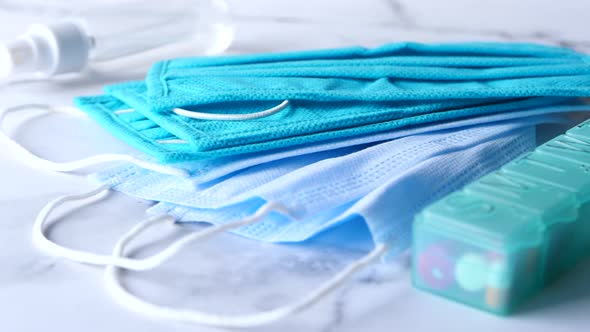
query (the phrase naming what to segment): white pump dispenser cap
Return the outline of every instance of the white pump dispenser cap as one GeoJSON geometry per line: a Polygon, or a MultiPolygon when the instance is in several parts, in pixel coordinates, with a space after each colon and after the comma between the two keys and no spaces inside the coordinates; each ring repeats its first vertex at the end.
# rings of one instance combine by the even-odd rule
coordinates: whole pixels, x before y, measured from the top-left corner
{"type": "Polygon", "coordinates": [[[7,43],[0,45],[0,78],[21,73],[39,73],[45,76],[51,76],[71,72],[78,72],[86,66],[92,44],[91,39],[80,25],[71,21],[66,21],[48,25],[38,24],[32,25],[26,33],[7,43]]]}

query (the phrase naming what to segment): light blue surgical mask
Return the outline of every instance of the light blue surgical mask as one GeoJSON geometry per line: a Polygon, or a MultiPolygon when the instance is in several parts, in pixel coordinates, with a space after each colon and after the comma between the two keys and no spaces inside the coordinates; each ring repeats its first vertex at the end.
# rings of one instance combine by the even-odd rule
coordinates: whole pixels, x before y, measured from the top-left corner
{"type": "Polygon", "coordinates": [[[113,189],[135,197],[156,201],[174,202],[180,204],[203,208],[215,208],[223,205],[260,186],[298,169],[325,159],[337,158],[363,149],[367,145],[358,145],[343,148],[295,156],[246,168],[206,183],[199,183],[199,163],[188,164],[184,169],[197,176],[182,177],[167,175],[144,169],[133,164],[119,166],[99,172],[91,176],[92,180],[101,184],[106,184],[113,189]]]}
{"type": "MultiPolygon", "coordinates": [[[[510,122],[503,125],[486,125],[468,129],[460,129],[410,136],[378,144],[341,157],[326,159],[296,170],[271,182],[260,186],[248,193],[246,197],[259,197],[269,202],[278,202],[289,210],[292,217],[305,218],[323,211],[360,198],[401,171],[440,154],[445,154],[458,149],[463,149],[494,138],[508,129],[529,124],[530,119],[510,122]]],[[[231,203],[237,202],[243,197],[236,197],[231,203]]]]}
{"type": "MultiPolygon", "coordinates": [[[[208,228],[204,231],[187,235],[157,254],[143,259],[126,258],[126,245],[146,229],[157,222],[171,220],[168,216],[152,218],[140,223],[118,241],[111,257],[99,256],[86,253],[77,253],[68,258],[84,262],[107,265],[105,275],[106,286],[116,301],[134,311],[154,317],[215,326],[230,327],[254,326],[277,320],[309,307],[335,288],[356,271],[379,258],[388,255],[395,255],[409,238],[408,230],[410,226],[405,217],[407,213],[448,190],[453,190],[456,184],[475,178],[498,167],[503,163],[534,147],[535,136],[533,127],[513,124],[504,125],[488,126],[487,131],[480,128],[466,129],[465,136],[471,138],[459,144],[449,144],[446,150],[425,159],[392,177],[386,182],[379,185],[367,195],[348,205],[342,206],[340,211],[334,211],[333,215],[324,214],[322,219],[314,221],[312,228],[317,228],[316,224],[323,221],[328,225],[347,223],[360,216],[365,220],[376,244],[373,250],[319,287],[292,304],[261,313],[235,316],[216,315],[198,311],[178,310],[150,303],[130,293],[121,283],[119,266],[139,270],[146,270],[156,267],[172,257],[188,244],[229,229],[258,224],[275,215],[292,216],[289,208],[278,202],[265,202],[250,215],[244,219],[208,228]],[[409,195],[416,200],[415,204],[397,204],[386,199],[399,199],[400,195],[409,195]],[[458,176],[457,181],[448,174],[458,176]]],[[[291,224],[295,227],[306,227],[304,218],[291,224]]],[[[77,197],[62,198],[61,201],[92,196],[95,192],[77,197]]],[[[43,211],[49,214],[53,205],[43,211]]]]}
{"type": "MultiPolygon", "coordinates": [[[[318,228],[317,223],[327,220],[322,227],[326,229],[335,225],[350,222],[350,218],[362,216],[367,224],[375,241],[379,241],[371,252],[301,300],[291,305],[259,314],[234,317],[220,316],[198,312],[184,311],[180,312],[148,303],[132,295],[120,284],[118,266],[136,270],[146,270],[154,268],[172,257],[187,244],[223,231],[245,226],[265,225],[265,218],[277,215],[293,219],[294,214],[289,207],[277,201],[264,201],[261,206],[249,205],[256,209],[242,220],[230,221],[184,237],[156,255],[143,259],[134,259],[125,257],[125,245],[145,229],[156,223],[174,219],[168,215],[151,218],[137,225],[118,242],[113,252],[113,256],[107,256],[81,252],[62,247],[50,242],[42,235],[43,224],[53,209],[67,201],[82,199],[104,192],[106,188],[102,187],[87,194],[60,197],[53,201],[41,211],[35,224],[39,232],[35,232],[34,238],[37,245],[56,255],[87,263],[108,265],[106,271],[107,288],[121,304],[151,316],[211,325],[231,327],[257,325],[281,318],[308,307],[340,284],[355,271],[384,255],[395,255],[403,243],[405,235],[398,224],[398,219],[393,223],[380,217],[385,216],[383,206],[373,205],[388,197],[395,197],[396,190],[391,194],[389,188],[397,187],[392,179],[386,182],[386,188],[380,185],[365,196],[370,198],[366,200],[361,197],[353,202],[338,206],[325,214],[319,213],[309,217],[301,217],[303,221],[315,218],[321,218],[308,224],[295,222],[290,222],[290,228],[301,228],[300,234],[318,228]]],[[[416,186],[415,179],[424,181],[422,188],[432,189],[427,181],[441,181],[429,172],[441,164],[456,169],[457,174],[465,173],[466,180],[471,175],[477,174],[474,170],[484,173],[491,170],[487,161],[502,163],[524,151],[527,144],[534,146],[534,135],[529,131],[518,129],[538,122],[517,121],[500,125],[488,125],[488,129],[478,128],[466,129],[463,137],[447,138],[446,145],[443,138],[439,143],[447,148],[438,151],[436,147],[431,150],[432,155],[419,161],[417,165],[399,171],[396,180],[408,189],[416,186]],[[471,151],[462,158],[451,157],[463,151],[471,151]],[[408,177],[412,187],[402,183],[408,177]]],[[[449,181],[441,190],[453,190],[453,180],[447,176],[444,181],[449,181]]],[[[427,190],[420,190],[427,197],[431,194],[427,190]]]]}
{"type": "MultiPolygon", "coordinates": [[[[422,160],[400,170],[361,197],[330,208],[328,203],[325,210],[298,218],[280,213],[270,213],[263,219],[256,223],[233,230],[236,234],[261,241],[276,242],[301,242],[309,239],[336,226],[362,218],[367,227],[356,226],[358,231],[368,230],[375,244],[388,243],[390,248],[388,255],[391,259],[411,245],[411,224],[414,215],[430,203],[450,192],[482,176],[535,147],[535,126],[526,126],[509,130],[507,126],[494,140],[471,141],[472,145],[457,146],[444,152],[422,160]]],[[[220,209],[199,209],[168,203],[158,203],[147,211],[152,215],[170,214],[180,222],[192,222],[199,221],[217,224],[233,220],[246,219],[270,201],[259,197],[254,197],[247,201],[220,209]]]]}
{"type": "Polygon", "coordinates": [[[408,147],[406,151],[388,151],[386,145],[395,146],[394,141],[380,144],[375,151],[364,151],[371,161],[366,169],[362,169],[363,156],[352,154],[333,161],[334,166],[319,163],[302,168],[251,191],[240,202],[216,209],[202,209],[176,203],[160,203],[149,209],[149,213],[155,215],[170,214],[178,221],[191,222],[199,221],[220,224],[247,218],[270,202],[278,202],[291,213],[271,213],[257,223],[232,230],[237,234],[260,241],[277,242],[299,242],[304,241],[359,214],[364,218],[376,243],[388,242],[387,237],[396,238],[395,253],[409,246],[409,224],[414,213],[444,192],[458,188],[535,146],[534,125],[538,120],[486,126],[427,135],[397,140],[400,146],[408,147]],[[382,165],[382,170],[375,170],[370,166],[382,165]],[[401,199],[400,193],[404,193],[411,199],[401,199]],[[340,170],[350,169],[348,175],[340,170]],[[448,176],[435,176],[447,172],[448,176]]]}

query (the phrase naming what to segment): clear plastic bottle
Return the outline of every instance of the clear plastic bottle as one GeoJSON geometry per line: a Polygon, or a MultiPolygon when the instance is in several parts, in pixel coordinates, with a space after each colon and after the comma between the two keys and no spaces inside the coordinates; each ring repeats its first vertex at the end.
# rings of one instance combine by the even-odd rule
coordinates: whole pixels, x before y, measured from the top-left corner
{"type": "Polygon", "coordinates": [[[233,29],[227,5],[224,0],[180,0],[150,1],[132,0],[99,2],[86,0],[70,2],[72,1],[50,1],[43,13],[50,12],[49,18],[65,17],[52,23],[32,25],[26,33],[0,46],[0,78],[21,73],[36,73],[46,76],[79,71],[92,61],[107,61],[143,52],[176,43],[190,40],[195,54],[213,54],[222,52],[229,47],[233,38],[233,29]]]}

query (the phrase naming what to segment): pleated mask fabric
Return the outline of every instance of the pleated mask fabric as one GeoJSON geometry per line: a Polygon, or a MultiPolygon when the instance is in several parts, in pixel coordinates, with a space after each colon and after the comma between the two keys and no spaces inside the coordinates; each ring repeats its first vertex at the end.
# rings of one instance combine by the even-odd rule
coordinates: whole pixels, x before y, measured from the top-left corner
{"type": "MultiPolygon", "coordinates": [[[[294,213],[300,217],[273,212],[257,223],[232,230],[236,234],[259,241],[276,242],[302,242],[341,224],[360,218],[364,221],[375,243],[387,243],[390,247],[390,258],[408,248],[411,238],[411,221],[414,214],[429,203],[446,194],[495,169],[535,147],[535,126],[517,126],[493,125],[487,125],[489,130],[481,136],[475,135],[469,143],[450,146],[440,154],[436,153],[400,168],[384,181],[371,187],[365,194],[348,197],[349,201],[336,202],[325,197],[321,199],[323,208],[315,209],[314,213],[294,213]],[[495,136],[493,140],[489,139],[487,135],[495,136]],[[410,203],[403,197],[411,197],[410,203]]],[[[254,196],[241,202],[218,209],[201,209],[169,203],[158,203],[147,212],[153,215],[170,214],[179,222],[207,222],[217,224],[227,223],[245,218],[251,215],[274,198],[258,196],[254,196]]],[[[290,197],[301,205],[310,201],[290,197]]],[[[361,231],[364,227],[357,227],[355,231],[361,231]]],[[[322,184],[329,184],[327,177],[322,184]]],[[[291,189],[285,188],[284,193],[291,189]]]]}

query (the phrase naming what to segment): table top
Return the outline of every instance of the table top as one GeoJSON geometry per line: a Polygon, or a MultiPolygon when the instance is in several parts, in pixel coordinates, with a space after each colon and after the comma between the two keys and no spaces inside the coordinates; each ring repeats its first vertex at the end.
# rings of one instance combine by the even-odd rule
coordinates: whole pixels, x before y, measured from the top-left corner
{"type": "MultiPolygon", "coordinates": [[[[564,45],[590,51],[587,20],[590,4],[585,0],[498,0],[494,1],[440,0],[325,0],[311,1],[231,0],[238,34],[229,53],[247,53],[358,45],[374,46],[391,41],[411,40],[428,42],[482,40],[527,41],[564,45]]],[[[2,331],[58,331],[204,331],[216,329],[154,320],[128,311],[116,304],[104,287],[102,269],[44,255],[31,243],[31,228],[36,215],[44,204],[59,195],[84,191],[92,187],[85,177],[53,173],[27,166],[17,161],[6,149],[0,148],[0,306],[2,331]]],[[[225,234],[204,243],[191,245],[172,261],[153,271],[124,274],[125,285],[135,293],[159,304],[222,313],[246,313],[269,309],[289,302],[321,283],[367,250],[369,243],[362,240],[356,245],[337,243],[329,233],[303,245],[276,245],[260,243],[225,234]]],[[[407,264],[402,260],[399,264],[388,266],[375,265],[360,273],[329,297],[312,308],[282,321],[256,329],[263,331],[434,331],[563,331],[588,330],[590,303],[590,261],[585,262],[529,303],[516,315],[506,318],[498,317],[460,305],[412,288],[407,264]]],[[[51,160],[64,161],[103,152],[125,152],[130,150],[87,119],[31,112],[11,117],[5,126],[13,137],[34,152],[51,160]]],[[[156,58],[187,55],[186,50],[180,47],[89,68],[85,73],[43,81],[0,82],[0,108],[29,102],[69,106],[74,96],[99,93],[104,84],[141,78],[156,58]]],[[[121,234],[144,217],[148,202],[115,193],[85,208],[59,210],[60,223],[50,229],[51,238],[73,247],[107,253],[121,234]]],[[[0,1],[0,38],[5,39],[22,32],[27,25],[45,14],[36,4],[43,1],[0,1]]],[[[166,225],[142,238],[139,255],[147,255],[187,231],[166,225]]]]}

